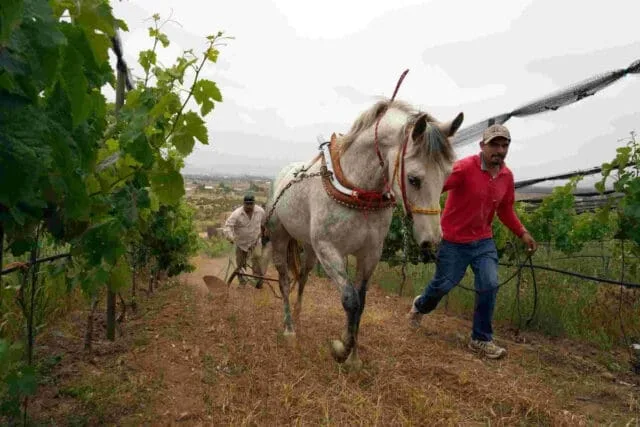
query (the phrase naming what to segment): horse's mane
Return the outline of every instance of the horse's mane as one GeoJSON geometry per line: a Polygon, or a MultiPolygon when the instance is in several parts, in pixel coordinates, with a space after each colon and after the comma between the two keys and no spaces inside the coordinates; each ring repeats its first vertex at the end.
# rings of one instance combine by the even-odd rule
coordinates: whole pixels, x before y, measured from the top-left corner
{"type": "Polygon", "coordinates": [[[374,125],[379,116],[389,109],[392,108],[396,108],[410,115],[416,114],[417,112],[412,106],[405,102],[399,101],[381,100],[360,114],[353,123],[349,132],[344,135],[340,138],[340,150],[343,154],[358,137],[362,132],[374,125]]]}
{"type": "Polygon", "coordinates": [[[443,167],[451,164],[455,159],[455,154],[452,145],[435,124],[437,121],[434,117],[427,113],[422,112],[405,102],[397,100],[392,101],[388,100],[381,100],[359,115],[350,128],[349,132],[339,138],[340,152],[345,153],[362,132],[374,125],[379,116],[389,109],[394,108],[407,113],[410,117],[399,131],[403,134],[412,127],[420,116],[426,113],[428,125],[426,130],[422,136],[421,141],[415,141],[417,144],[411,144],[407,154],[411,156],[416,155],[425,155],[430,162],[434,162],[443,167]]]}

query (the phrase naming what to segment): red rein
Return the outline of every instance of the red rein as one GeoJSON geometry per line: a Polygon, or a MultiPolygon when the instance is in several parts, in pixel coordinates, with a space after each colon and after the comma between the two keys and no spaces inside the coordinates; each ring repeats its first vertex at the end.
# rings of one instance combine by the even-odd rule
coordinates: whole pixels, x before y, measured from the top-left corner
{"type": "MultiPolygon", "coordinates": [[[[408,136],[407,139],[404,143],[402,149],[401,169],[400,184],[402,195],[403,203],[406,213],[411,217],[411,212],[406,196],[406,190],[404,182],[405,171],[404,170],[404,159],[406,152],[406,148],[408,144],[408,136]]],[[[378,126],[380,121],[386,112],[385,110],[379,117],[376,123],[374,133],[374,145],[381,168],[384,168],[384,160],[380,151],[378,135],[378,126]]],[[[395,89],[391,98],[390,103],[393,102],[402,83],[409,71],[407,68],[401,75],[396,85],[395,89]]],[[[391,189],[391,183],[387,180],[387,176],[383,172],[384,186],[384,190],[381,192],[370,192],[374,193],[380,197],[384,194],[390,193],[391,189]]],[[[395,177],[395,170],[394,175],[395,177]]]]}

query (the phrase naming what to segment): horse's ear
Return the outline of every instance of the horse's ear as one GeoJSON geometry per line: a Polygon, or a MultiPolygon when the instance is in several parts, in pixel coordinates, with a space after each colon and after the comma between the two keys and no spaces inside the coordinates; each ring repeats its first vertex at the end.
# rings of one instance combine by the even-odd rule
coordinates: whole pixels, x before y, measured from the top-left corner
{"type": "Polygon", "coordinates": [[[460,127],[464,119],[464,115],[461,111],[456,117],[456,118],[449,122],[444,123],[439,126],[443,134],[449,137],[453,136],[457,131],[460,127]]]}
{"type": "Polygon", "coordinates": [[[416,121],[413,128],[412,133],[412,140],[417,141],[422,137],[426,129],[428,116],[427,114],[422,114],[416,121]]]}

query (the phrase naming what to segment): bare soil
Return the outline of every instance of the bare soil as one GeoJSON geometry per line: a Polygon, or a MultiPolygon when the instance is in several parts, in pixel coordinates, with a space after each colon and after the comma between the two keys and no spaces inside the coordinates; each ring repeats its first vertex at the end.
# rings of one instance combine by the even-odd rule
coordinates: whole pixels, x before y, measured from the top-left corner
{"type": "MultiPolygon", "coordinates": [[[[498,328],[496,341],[509,349],[507,358],[497,361],[481,359],[466,348],[471,321],[446,315],[441,308],[424,319],[420,330],[409,329],[406,317],[411,299],[388,295],[373,284],[368,295],[360,333],[360,354],[365,366],[355,373],[332,361],[328,343],[342,334],[345,318],[338,293],[329,280],[312,276],[305,290],[305,300],[295,340],[282,336],[282,305],[266,284],[264,289],[228,287],[222,282],[207,287],[202,278],[207,275],[222,276],[227,265],[227,258],[211,259],[199,257],[194,260],[198,270],[163,285],[153,296],[143,297],[137,314],[131,315],[115,343],[97,341],[89,357],[81,349],[87,313],[80,310],[65,321],[52,326],[39,342],[40,359],[46,373],[37,397],[29,403],[33,422],[49,425],[381,425],[637,425],[640,421],[640,378],[628,372],[609,372],[601,362],[611,356],[583,344],[498,328]]],[[[98,321],[96,336],[105,336],[98,321]]],[[[268,276],[277,277],[271,268],[268,276]]]]}

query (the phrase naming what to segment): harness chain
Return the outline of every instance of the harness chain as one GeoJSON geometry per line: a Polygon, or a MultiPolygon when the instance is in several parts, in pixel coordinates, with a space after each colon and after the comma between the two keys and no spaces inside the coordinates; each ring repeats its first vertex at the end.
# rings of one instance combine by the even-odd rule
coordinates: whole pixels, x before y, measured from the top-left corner
{"type": "Polygon", "coordinates": [[[329,174],[328,170],[323,166],[319,172],[315,172],[310,174],[302,173],[301,174],[302,170],[296,174],[296,177],[289,182],[280,192],[276,199],[274,201],[267,215],[265,222],[265,224],[268,224],[278,202],[282,196],[294,183],[298,183],[307,178],[319,177],[326,176],[329,174]]]}
{"type": "MultiPolygon", "coordinates": [[[[295,178],[293,179],[282,189],[277,197],[274,201],[266,217],[265,224],[268,224],[278,202],[282,196],[294,183],[298,183],[307,178],[320,177],[330,174],[324,165],[319,172],[308,174],[304,173],[312,166],[308,166],[308,167],[294,173],[295,178]]],[[[267,280],[267,284],[276,298],[281,299],[283,298],[276,293],[276,292],[269,282],[267,280]]]]}

